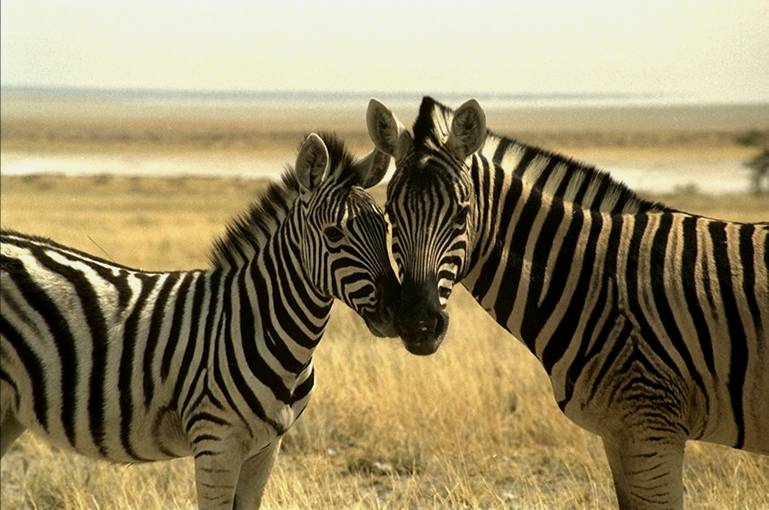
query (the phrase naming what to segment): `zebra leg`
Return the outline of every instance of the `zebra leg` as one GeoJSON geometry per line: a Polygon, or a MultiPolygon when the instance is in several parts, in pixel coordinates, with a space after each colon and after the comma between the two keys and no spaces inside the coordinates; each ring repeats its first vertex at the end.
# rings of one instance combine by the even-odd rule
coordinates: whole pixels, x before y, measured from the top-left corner
{"type": "Polygon", "coordinates": [[[25,426],[18,422],[15,416],[14,410],[18,409],[18,392],[15,385],[8,380],[4,379],[0,381],[0,457],[1,459],[11,445],[25,430],[25,426]]]}
{"type": "Polygon", "coordinates": [[[232,449],[226,448],[222,451],[207,450],[195,453],[195,465],[196,485],[198,500],[198,509],[203,510],[213,510],[232,509],[234,504],[235,489],[241,464],[240,456],[234,454],[232,449]]]}
{"type": "Polygon", "coordinates": [[[278,454],[280,448],[281,440],[277,439],[258,453],[245,461],[241,467],[240,474],[237,484],[235,502],[235,508],[239,510],[252,510],[260,507],[263,492],[269,476],[278,454]]]}
{"type": "Polygon", "coordinates": [[[663,443],[658,441],[631,441],[614,442],[603,439],[604,447],[610,466],[620,509],[681,509],[683,505],[682,498],[683,494],[682,471],[684,448],[684,441],[672,437],[671,440],[663,443]]]}
{"type": "Polygon", "coordinates": [[[15,419],[16,418],[9,414],[4,416],[0,422],[0,458],[4,455],[13,442],[27,429],[15,419]]]}

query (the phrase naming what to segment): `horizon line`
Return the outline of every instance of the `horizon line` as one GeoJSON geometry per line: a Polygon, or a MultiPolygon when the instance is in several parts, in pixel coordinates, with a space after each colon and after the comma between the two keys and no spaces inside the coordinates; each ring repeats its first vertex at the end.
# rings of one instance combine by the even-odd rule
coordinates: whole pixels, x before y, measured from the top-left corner
{"type": "Polygon", "coordinates": [[[0,83],[0,91],[40,91],[63,92],[112,92],[135,93],[167,93],[209,95],[246,95],[253,94],[276,95],[310,95],[325,96],[329,95],[350,96],[373,96],[392,97],[432,95],[455,97],[512,98],[586,98],[630,98],[647,99],[671,97],[676,97],[683,94],[668,94],[654,91],[636,92],[622,92],[618,91],[600,92],[575,92],[559,91],[537,92],[503,92],[431,91],[427,94],[413,91],[342,90],[278,89],[218,89],[170,87],[166,88],[156,87],[124,87],[120,86],[110,87],[79,85],[29,85],[0,83]]]}

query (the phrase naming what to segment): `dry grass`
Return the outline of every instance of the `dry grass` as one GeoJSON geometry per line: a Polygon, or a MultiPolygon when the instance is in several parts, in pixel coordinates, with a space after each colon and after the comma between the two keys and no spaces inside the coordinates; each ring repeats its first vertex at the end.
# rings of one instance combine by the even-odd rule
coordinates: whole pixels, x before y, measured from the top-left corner
{"type": "MultiPolygon", "coordinates": [[[[598,439],[569,422],[554,404],[547,378],[532,356],[458,290],[451,302],[451,328],[446,343],[434,357],[411,357],[396,341],[375,341],[355,315],[338,305],[328,333],[316,354],[318,388],[306,413],[289,433],[267,488],[266,508],[603,508],[615,503],[609,472],[598,439]]],[[[107,253],[113,260],[150,269],[187,268],[204,266],[212,238],[222,232],[226,219],[241,209],[263,182],[209,179],[137,179],[105,176],[98,178],[18,177],[2,179],[2,226],[43,235],[94,253],[107,253]]],[[[192,508],[195,500],[192,464],[190,459],[136,466],[113,465],[58,451],[29,435],[24,435],[2,461],[2,508],[192,508]]],[[[685,467],[686,501],[688,508],[769,508],[769,458],[705,444],[689,444],[685,467]]],[[[738,220],[769,219],[769,201],[745,197],[720,199],[678,196],[665,199],[670,205],[695,212],[738,220]]]]}

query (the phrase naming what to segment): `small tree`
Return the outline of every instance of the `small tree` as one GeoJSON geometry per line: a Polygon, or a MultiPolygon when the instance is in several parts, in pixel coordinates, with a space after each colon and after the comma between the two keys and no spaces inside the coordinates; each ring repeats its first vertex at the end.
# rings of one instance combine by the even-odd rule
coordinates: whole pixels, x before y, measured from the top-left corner
{"type": "Polygon", "coordinates": [[[767,188],[769,188],[769,149],[765,149],[754,158],[744,163],[744,165],[752,170],[752,190],[754,194],[759,195],[764,193],[763,185],[765,180],[767,184],[767,188]]]}

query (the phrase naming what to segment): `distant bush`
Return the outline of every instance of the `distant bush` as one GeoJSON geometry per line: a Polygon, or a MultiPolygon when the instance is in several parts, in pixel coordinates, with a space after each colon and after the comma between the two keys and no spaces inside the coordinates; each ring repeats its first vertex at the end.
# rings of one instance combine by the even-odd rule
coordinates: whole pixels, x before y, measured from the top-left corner
{"type": "Polygon", "coordinates": [[[740,145],[754,147],[765,146],[769,145],[769,130],[751,129],[735,135],[735,141],[740,145]]]}
{"type": "Polygon", "coordinates": [[[752,159],[745,162],[744,165],[752,170],[751,181],[751,189],[753,193],[759,195],[764,193],[764,184],[766,184],[769,189],[769,149],[766,148],[752,159]]]}

